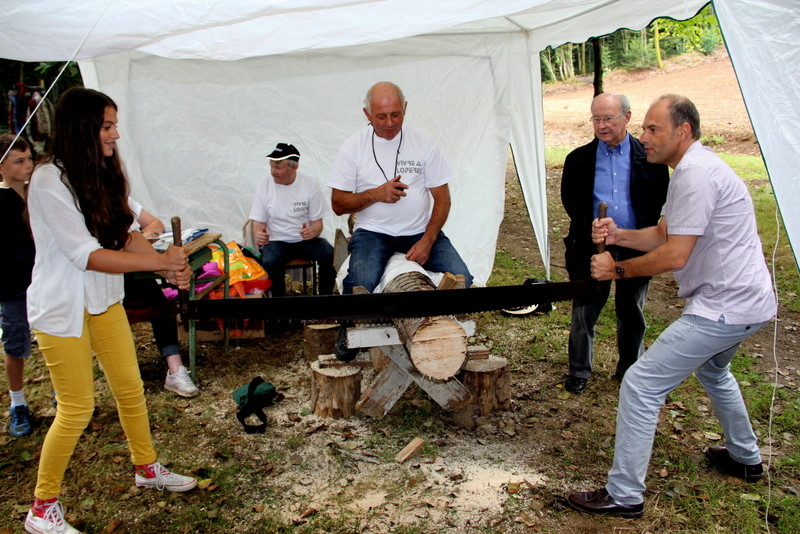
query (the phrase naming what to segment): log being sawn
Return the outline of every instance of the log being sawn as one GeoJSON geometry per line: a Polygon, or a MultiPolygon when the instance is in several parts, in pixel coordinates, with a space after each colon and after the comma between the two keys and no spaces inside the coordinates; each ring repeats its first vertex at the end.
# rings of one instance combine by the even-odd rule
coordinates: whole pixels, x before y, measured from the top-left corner
{"type": "MultiPolygon", "coordinates": [[[[456,375],[467,361],[467,336],[461,325],[451,316],[432,316],[430,317],[400,318],[392,320],[399,337],[415,367],[422,375],[439,380],[446,380],[456,375]]],[[[407,272],[399,275],[386,285],[384,292],[434,291],[436,288],[427,276],[418,272],[407,272]]]]}

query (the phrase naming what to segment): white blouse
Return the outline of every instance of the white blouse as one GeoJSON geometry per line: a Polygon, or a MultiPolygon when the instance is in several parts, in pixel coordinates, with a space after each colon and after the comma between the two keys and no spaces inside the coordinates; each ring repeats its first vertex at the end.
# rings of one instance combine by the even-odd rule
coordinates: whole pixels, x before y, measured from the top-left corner
{"type": "Polygon", "coordinates": [[[84,218],[72,195],[60,177],[61,170],[51,163],[38,166],[33,173],[28,191],[28,206],[32,231],[36,247],[35,265],[27,295],[29,323],[34,328],[51,335],[66,337],[78,337],[82,334],[84,310],[92,314],[104,313],[111,305],[122,301],[124,294],[123,274],[113,274],[87,270],[89,255],[102,247],[96,238],[91,235],[86,226],[84,218]]]}

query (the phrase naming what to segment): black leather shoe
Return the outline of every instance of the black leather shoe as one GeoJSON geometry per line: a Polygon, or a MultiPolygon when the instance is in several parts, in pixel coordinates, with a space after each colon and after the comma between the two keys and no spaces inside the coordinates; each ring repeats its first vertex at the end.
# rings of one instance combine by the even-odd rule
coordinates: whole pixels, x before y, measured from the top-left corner
{"type": "Polygon", "coordinates": [[[762,463],[750,465],[741,463],[733,459],[725,447],[720,447],[714,446],[706,449],[705,454],[710,463],[722,473],[739,478],[751,483],[756,482],[762,478],[763,474],[763,468],[762,463]]]}
{"type": "Polygon", "coordinates": [[[588,382],[588,378],[582,378],[569,375],[564,383],[564,389],[570,393],[577,395],[581,394],[585,391],[588,382]]]}
{"type": "Polygon", "coordinates": [[[359,353],[359,349],[352,349],[347,347],[347,342],[346,337],[348,325],[346,324],[342,324],[336,341],[334,347],[334,351],[337,358],[341,361],[348,362],[354,360],[359,353]]]}
{"type": "Polygon", "coordinates": [[[604,487],[594,491],[572,493],[567,497],[567,501],[570,506],[577,510],[592,514],[600,514],[613,515],[628,518],[635,518],[643,516],[644,503],[640,503],[635,505],[623,505],[616,503],[608,493],[604,487]]]}

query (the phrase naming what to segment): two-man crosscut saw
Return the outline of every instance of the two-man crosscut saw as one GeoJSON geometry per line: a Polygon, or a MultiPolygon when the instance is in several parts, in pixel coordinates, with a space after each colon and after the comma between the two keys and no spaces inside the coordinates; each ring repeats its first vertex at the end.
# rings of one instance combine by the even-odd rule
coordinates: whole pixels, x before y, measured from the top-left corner
{"type": "Polygon", "coordinates": [[[384,320],[397,318],[463,314],[511,308],[584,297],[588,297],[594,289],[594,283],[590,281],[570,282],[430,291],[346,295],[337,295],[248,299],[198,300],[188,302],[187,319],[202,320],[216,318],[284,319],[325,320],[337,322],[359,320],[384,320]]]}

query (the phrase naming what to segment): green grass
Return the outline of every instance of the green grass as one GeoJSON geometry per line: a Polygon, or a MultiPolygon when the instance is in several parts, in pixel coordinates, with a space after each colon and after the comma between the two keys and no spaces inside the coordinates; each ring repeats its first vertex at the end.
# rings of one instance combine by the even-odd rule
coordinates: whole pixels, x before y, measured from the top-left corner
{"type": "Polygon", "coordinates": [[[553,147],[547,146],[545,149],[545,157],[546,165],[550,168],[563,168],[564,161],[566,157],[574,148],[562,147],[553,147]]]}
{"type": "Polygon", "coordinates": [[[763,160],[760,156],[756,156],[733,154],[718,152],[717,155],[735,171],[740,177],[746,181],[755,180],[768,180],[766,169],[763,160]]]}

